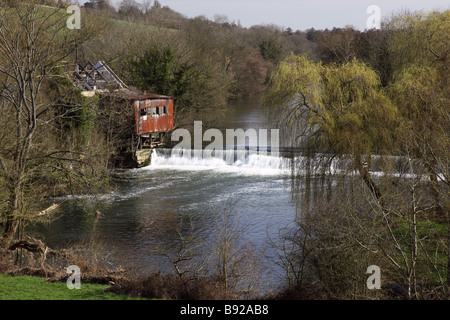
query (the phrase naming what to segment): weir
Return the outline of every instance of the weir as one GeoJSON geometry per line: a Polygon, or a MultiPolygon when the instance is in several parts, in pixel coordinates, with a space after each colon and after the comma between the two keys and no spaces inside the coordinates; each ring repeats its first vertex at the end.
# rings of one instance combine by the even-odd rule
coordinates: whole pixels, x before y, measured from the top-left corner
{"type": "MultiPolygon", "coordinates": [[[[308,172],[314,174],[328,173],[335,174],[358,174],[355,170],[349,157],[335,157],[325,154],[317,153],[308,157],[304,156],[299,149],[287,148],[278,148],[274,151],[249,147],[242,148],[236,147],[232,149],[214,149],[156,148],[148,151],[149,162],[145,166],[150,169],[193,170],[213,170],[225,172],[235,172],[267,175],[275,175],[304,174],[308,172]]],[[[374,155],[371,159],[370,172],[375,175],[384,175],[382,163],[388,157],[392,162],[393,169],[390,174],[400,175],[411,174],[410,169],[405,165],[406,161],[403,157],[374,155]]]]}
{"type": "Polygon", "coordinates": [[[161,168],[165,169],[182,170],[212,170],[226,172],[251,172],[255,174],[287,174],[289,169],[289,163],[288,158],[280,157],[278,153],[264,152],[258,152],[253,150],[243,149],[213,150],[183,149],[179,148],[169,149],[157,148],[152,151],[150,163],[148,168],[155,169],[161,168]]]}

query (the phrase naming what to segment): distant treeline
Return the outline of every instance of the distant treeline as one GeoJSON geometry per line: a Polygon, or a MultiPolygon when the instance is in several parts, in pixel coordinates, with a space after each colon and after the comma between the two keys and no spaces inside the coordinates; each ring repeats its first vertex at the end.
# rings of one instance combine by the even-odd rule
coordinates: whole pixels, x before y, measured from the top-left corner
{"type": "MultiPolygon", "coordinates": [[[[82,5],[83,13],[92,18],[82,20],[85,27],[93,19],[104,21],[96,27],[95,35],[78,50],[77,57],[79,61],[94,60],[105,60],[126,83],[142,90],[153,91],[174,96],[177,101],[177,120],[181,126],[192,121],[193,114],[197,119],[204,118],[208,110],[214,109],[213,114],[218,115],[226,107],[229,100],[264,93],[270,75],[278,64],[292,53],[297,55],[306,54],[313,60],[325,63],[335,63],[347,62],[355,58],[364,62],[379,73],[383,86],[392,80],[392,54],[388,50],[388,40],[395,29],[394,19],[383,22],[381,29],[360,31],[351,26],[322,30],[310,29],[293,31],[290,27],[286,29],[275,25],[256,25],[249,28],[242,27],[239,21],[231,21],[226,15],[217,15],[211,20],[203,16],[189,18],[156,1],[148,0],[141,4],[133,0],[122,0],[116,8],[109,0],[92,0],[82,5]]],[[[56,0],[40,0],[45,5],[56,5],[56,0]]],[[[412,13],[404,12],[397,14],[407,16],[412,13]]]]}

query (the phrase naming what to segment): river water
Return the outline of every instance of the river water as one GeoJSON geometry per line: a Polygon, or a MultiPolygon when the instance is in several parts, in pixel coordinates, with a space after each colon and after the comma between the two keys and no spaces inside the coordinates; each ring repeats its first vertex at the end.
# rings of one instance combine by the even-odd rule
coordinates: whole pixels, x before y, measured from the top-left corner
{"type": "MultiPolygon", "coordinates": [[[[262,268],[259,277],[265,284],[264,292],[274,290],[283,283],[283,271],[277,264],[277,257],[274,249],[269,243],[269,237],[277,241],[279,231],[295,220],[296,214],[296,206],[291,200],[291,191],[289,181],[289,171],[284,167],[282,158],[265,155],[250,155],[245,162],[228,163],[215,159],[196,156],[189,159],[173,153],[168,149],[153,150],[151,164],[144,168],[120,171],[119,175],[128,180],[116,191],[101,196],[101,217],[96,221],[94,215],[86,213],[84,209],[91,199],[84,198],[81,202],[71,198],[60,199],[63,214],[61,218],[51,223],[39,226],[39,231],[50,246],[73,244],[81,240],[94,236],[112,253],[104,260],[114,266],[120,265],[127,267],[151,271],[169,272],[172,267],[167,258],[154,252],[155,247],[167,244],[167,250],[177,250],[169,245],[179,243],[180,235],[189,234],[190,226],[194,226],[195,234],[205,245],[200,249],[207,253],[211,252],[211,244],[216,238],[218,231],[214,212],[229,208],[229,203],[233,201],[234,205],[231,215],[231,223],[242,231],[237,242],[241,244],[252,244],[262,268]]],[[[260,108],[258,97],[236,103],[228,113],[222,129],[273,129],[267,126],[267,118],[260,108]]]]}

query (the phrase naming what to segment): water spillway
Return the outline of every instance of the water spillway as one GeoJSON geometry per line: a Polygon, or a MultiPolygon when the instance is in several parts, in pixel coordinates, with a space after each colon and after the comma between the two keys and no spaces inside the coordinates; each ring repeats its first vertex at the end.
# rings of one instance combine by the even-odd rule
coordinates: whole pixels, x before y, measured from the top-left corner
{"type": "MultiPolygon", "coordinates": [[[[210,170],[219,173],[250,175],[268,175],[284,177],[290,175],[321,174],[325,172],[329,174],[358,174],[350,157],[336,157],[318,153],[307,157],[297,150],[286,150],[273,152],[254,150],[246,148],[238,149],[209,150],[193,149],[178,149],[158,148],[151,151],[150,164],[143,170],[156,170],[160,169],[171,170],[191,171],[210,170]]],[[[405,167],[405,160],[401,157],[391,157],[394,164],[393,170],[389,174],[398,175],[410,174],[410,170],[405,167]]],[[[370,172],[375,176],[383,176],[385,173],[382,165],[383,157],[374,155],[370,167],[370,172]]]]}
{"type": "Polygon", "coordinates": [[[248,174],[259,175],[284,175],[289,174],[289,163],[288,159],[267,152],[267,154],[254,152],[250,150],[215,150],[212,152],[209,150],[175,149],[153,149],[151,156],[150,165],[145,168],[151,170],[160,169],[183,170],[191,171],[206,170],[212,170],[224,173],[248,174]]]}

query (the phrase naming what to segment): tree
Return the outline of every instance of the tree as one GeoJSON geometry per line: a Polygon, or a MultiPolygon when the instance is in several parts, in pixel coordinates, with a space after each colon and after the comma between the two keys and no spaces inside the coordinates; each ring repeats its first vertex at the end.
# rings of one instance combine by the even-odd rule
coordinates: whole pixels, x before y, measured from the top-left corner
{"type": "Polygon", "coordinates": [[[269,39],[267,40],[263,40],[259,45],[260,52],[264,59],[274,62],[276,62],[280,60],[282,53],[282,49],[280,45],[276,43],[273,39],[269,39]]]}
{"type": "MultiPolygon", "coordinates": [[[[62,71],[62,61],[68,58],[77,44],[89,36],[89,28],[76,33],[66,28],[67,15],[62,13],[59,8],[42,8],[36,5],[34,0],[29,3],[14,3],[9,7],[2,9],[0,24],[0,106],[2,114],[2,141],[0,149],[0,182],[5,189],[6,207],[3,214],[5,225],[1,240],[3,246],[8,247],[16,234],[20,223],[25,220],[34,216],[30,200],[39,192],[33,189],[47,175],[56,174],[60,177],[66,177],[72,185],[86,178],[82,173],[87,167],[91,169],[87,155],[73,150],[65,143],[58,145],[58,139],[49,138],[55,133],[56,121],[67,116],[66,112],[57,112],[64,105],[65,97],[73,93],[73,89],[66,91],[61,95],[54,96],[53,84],[67,79],[62,71]]],[[[80,105],[73,105],[70,111],[80,108],[80,105]]]]}
{"type": "Polygon", "coordinates": [[[383,153],[392,143],[392,132],[397,126],[397,109],[386,96],[381,88],[379,76],[365,64],[355,60],[339,65],[335,64],[325,65],[313,62],[304,56],[292,56],[281,63],[272,76],[268,91],[265,97],[265,105],[271,107],[273,112],[278,114],[281,123],[292,133],[291,138],[298,145],[304,148],[310,148],[315,146],[316,151],[321,150],[335,157],[349,156],[354,166],[375,196],[381,200],[382,193],[370,175],[371,155],[375,153],[383,153]]]}
{"type": "Polygon", "coordinates": [[[321,53],[321,60],[325,62],[349,62],[356,57],[356,40],[358,32],[351,27],[347,27],[345,28],[335,28],[331,31],[327,30],[322,33],[319,41],[319,45],[321,53]]]}
{"type": "Polygon", "coordinates": [[[438,239],[444,243],[447,249],[439,251],[447,257],[446,268],[446,277],[439,272],[433,272],[439,274],[441,278],[446,278],[444,287],[447,297],[450,293],[450,249],[449,184],[449,177],[450,123],[448,82],[449,50],[450,11],[423,14],[408,14],[394,18],[388,26],[393,29],[389,47],[394,68],[393,81],[389,89],[393,101],[397,104],[406,128],[401,140],[400,148],[408,151],[415,164],[411,169],[428,177],[424,183],[418,184],[417,188],[426,200],[420,202],[420,206],[416,206],[423,216],[427,213],[431,213],[433,224],[445,220],[447,231],[446,240],[440,240],[446,238],[441,235],[438,239]]]}
{"type": "Polygon", "coordinates": [[[391,57],[389,50],[389,43],[392,33],[389,29],[382,28],[381,30],[371,29],[357,34],[355,40],[355,51],[356,57],[369,65],[380,74],[380,77],[383,87],[387,87],[392,80],[392,75],[393,71],[391,57]]]}
{"type": "Polygon", "coordinates": [[[119,6],[118,12],[120,17],[123,19],[127,19],[127,21],[136,22],[137,19],[142,17],[142,13],[140,9],[139,5],[136,1],[132,0],[122,0],[119,6]]]}
{"type": "Polygon", "coordinates": [[[427,14],[410,14],[396,17],[383,32],[372,33],[359,44],[369,45],[354,52],[365,58],[372,67],[379,70],[383,79],[369,66],[355,59],[326,64],[312,62],[303,56],[292,56],[281,63],[272,77],[265,102],[284,126],[286,143],[304,148],[308,161],[302,161],[304,171],[295,171],[293,178],[295,190],[299,191],[302,211],[298,223],[294,249],[301,249],[296,257],[288,250],[280,253],[284,261],[290,262],[288,272],[296,272],[304,278],[304,266],[314,269],[316,278],[327,292],[341,291],[343,297],[358,291],[347,280],[368,263],[382,266],[383,274],[401,288],[401,294],[406,298],[448,297],[450,285],[450,268],[448,198],[449,121],[448,104],[448,41],[449,19],[448,12],[427,14]],[[383,42],[377,49],[369,39],[379,39],[383,42]],[[340,273],[347,275],[337,282],[340,273]],[[384,71],[382,61],[388,61],[384,71]],[[383,57],[376,57],[378,51],[383,57]]]}
{"type": "Polygon", "coordinates": [[[192,105],[196,102],[191,100],[188,94],[193,91],[195,86],[200,84],[195,82],[199,79],[199,75],[189,63],[182,63],[176,59],[174,50],[168,46],[162,49],[155,45],[146,51],[142,57],[133,58],[129,63],[132,82],[139,89],[175,97],[177,101],[177,112],[182,112],[185,107],[192,105]]]}
{"type": "Polygon", "coordinates": [[[200,248],[204,246],[204,240],[200,239],[192,219],[190,216],[189,221],[189,225],[187,233],[184,231],[183,220],[178,224],[176,230],[177,236],[176,241],[171,241],[170,244],[160,245],[153,249],[155,252],[167,258],[173,266],[175,273],[180,279],[184,281],[198,280],[204,272],[206,262],[208,258],[207,256],[201,257],[200,248]]]}
{"type": "Polygon", "coordinates": [[[405,143],[414,144],[414,156],[421,160],[426,167],[430,176],[430,181],[437,212],[441,215],[445,215],[445,207],[442,203],[441,197],[444,193],[440,189],[438,179],[448,187],[448,179],[449,121],[450,117],[449,110],[448,76],[449,54],[447,45],[450,41],[449,33],[450,27],[450,11],[441,13],[433,12],[424,17],[420,15],[410,15],[398,17],[393,23],[397,28],[390,42],[390,50],[395,59],[393,59],[394,71],[393,82],[390,88],[392,98],[398,105],[408,129],[405,143]],[[402,59],[398,59],[400,55],[402,59]]]}
{"type": "Polygon", "coordinates": [[[161,8],[162,7],[161,3],[157,0],[155,0],[153,6],[153,7],[157,8],[161,8]]]}
{"type": "Polygon", "coordinates": [[[111,1],[109,0],[91,0],[89,1],[84,3],[83,7],[88,8],[97,9],[107,11],[115,11],[115,9],[111,3],[111,1]]]}

